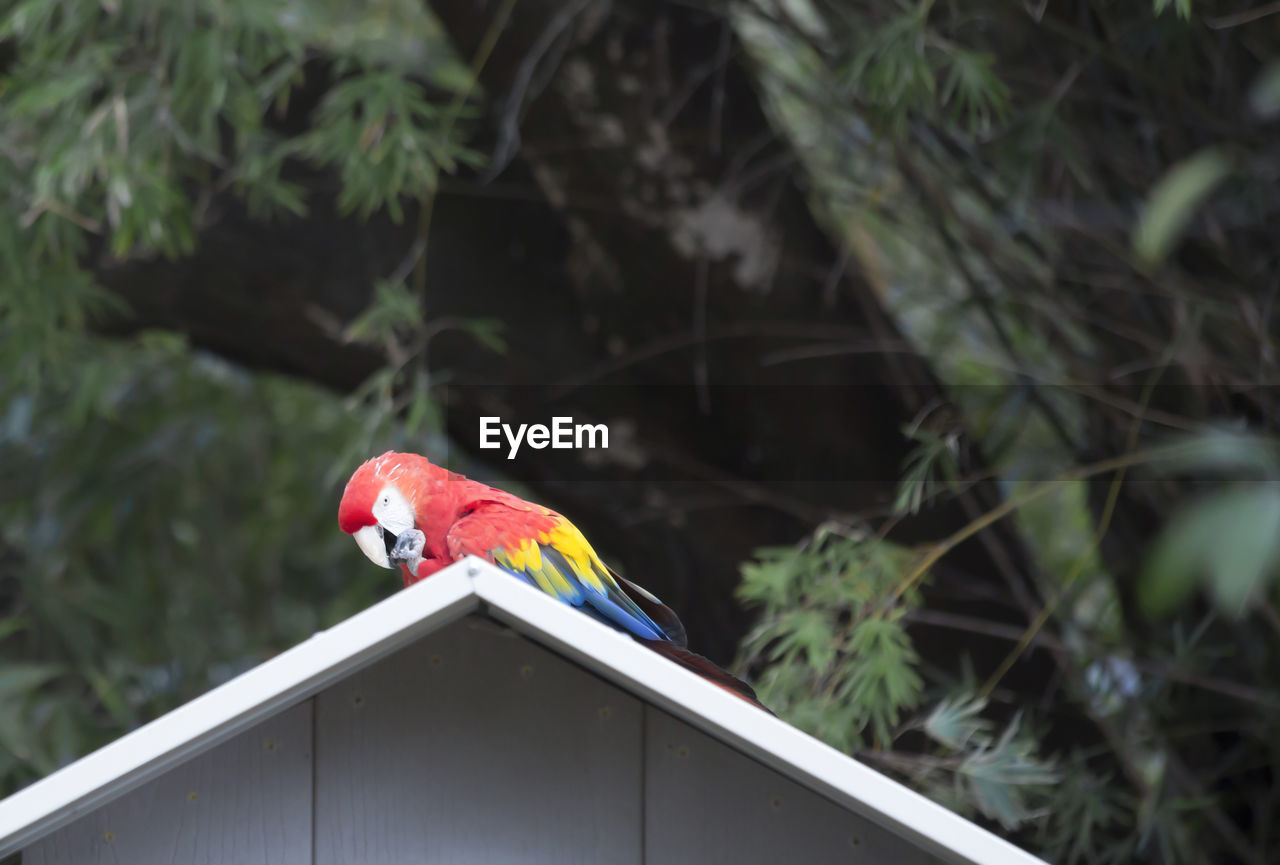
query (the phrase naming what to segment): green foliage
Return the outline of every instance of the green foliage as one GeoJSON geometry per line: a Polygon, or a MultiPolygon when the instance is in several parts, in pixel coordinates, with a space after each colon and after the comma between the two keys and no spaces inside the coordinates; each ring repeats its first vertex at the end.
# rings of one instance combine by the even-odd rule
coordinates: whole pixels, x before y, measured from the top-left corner
{"type": "Polygon", "coordinates": [[[838,683],[834,695],[837,699],[846,700],[858,709],[858,717],[866,717],[877,738],[883,741],[891,736],[892,727],[898,723],[901,711],[916,706],[921,696],[923,683],[914,666],[919,659],[898,616],[871,616],[850,628],[845,648],[848,658],[858,658],[857,664],[851,664],[843,681],[838,683]]]}
{"type": "Polygon", "coordinates": [[[347,326],[344,334],[347,339],[378,345],[382,345],[420,330],[424,323],[424,314],[419,298],[413,295],[404,283],[390,280],[377,280],[374,285],[374,295],[370,305],[347,326]]]}
{"type": "Polygon", "coordinates": [[[458,111],[428,102],[425,86],[457,87],[466,81],[422,6],[412,0],[378,0],[357,13],[328,0],[297,4],[283,0],[200,0],[190,3],[97,3],[92,0],[25,0],[0,11],[0,43],[14,51],[0,82],[0,297],[28,298],[55,289],[62,303],[0,301],[0,338],[25,357],[51,357],[61,324],[76,325],[93,312],[99,296],[80,267],[84,253],[102,246],[117,259],[158,254],[175,258],[192,250],[211,215],[210,200],[227,192],[240,196],[255,216],[303,215],[307,209],[303,187],[295,178],[303,167],[338,169],[340,208],[367,216],[382,207],[398,220],[404,198],[420,198],[433,190],[438,175],[473,157],[459,145],[458,111]],[[335,78],[300,132],[281,125],[296,94],[329,77],[335,78]]]}
{"type": "Polygon", "coordinates": [[[508,348],[506,339],[503,334],[505,326],[504,322],[495,318],[471,318],[457,323],[458,328],[468,334],[478,343],[493,352],[499,354],[505,354],[508,348]]]}
{"type": "Polygon", "coordinates": [[[1059,779],[1056,773],[1050,768],[1050,764],[1037,758],[1035,753],[1039,745],[1032,737],[1018,738],[1019,723],[1016,718],[996,741],[981,741],[977,733],[972,741],[980,741],[979,746],[966,754],[955,773],[957,796],[973,803],[983,815],[996,821],[1007,830],[1015,829],[1036,815],[1028,802],[1028,791],[1039,792],[1059,779]]]}
{"type": "Polygon", "coordinates": [[[1178,17],[1182,19],[1186,19],[1190,18],[1192,7],[1192,0],[1153,0],[1154,4],[1154,11],[1158,14],[1162,13],[1171,6],[1175,7],[1178,17]]]}
{"type": "Polygon", "coordinates": [[[846,74],[845,84],[881,110],[885,120],[901,117],[905,110],[925,108],[933,103],[937,93],[936,75],[932,59],[926,52],[925,33],[926,10],[921,6],[889,22],[872,38],[865,40],[864,47],[851,58],[846,74]]]}
{"type": "Polygon", "coordinates": [[[1087,768],[1087,761],[1076,756],[1063,767],[1055,786],[1058,795],[1046,797],[1054,809],[1049,819],[1036,822],[1036,846],[1047,860],[1062,865],[1117,865],[1133,861],[1136,843],[1132,836],[1125,837],[1124,828],[1134,822],[1133,807],[1121,784],[1111,777],[1096,775],[1087,768]]]}
{"type": "MultiPolygon", "coordinates": [[[[75,380],[46,379],[37,387],[0,379],[0,595],[7,599],[0,624],[0,791],[44,773],[363,608],[395,587],[385,573],[369,569],[332,521],[341,482],[366,451],[349,453],[364,434],[365,416],[347,412],[339,399],[310,386],[266,376],[250,376],[207,356],[187,351],[179,340],[157,334],[136,347],[85,340],[76,343],[75,380]]],[[[381,444],[396,444],[392,429],[382,427],[381,444]]]]}
{"type": "Polygon", "coordinates": [[[917,513],[925,502],[932,500],[941,489],[953,486],[959,477],[959,467],[956,457],[959,446],[959,436],[955,433],[940,434],[932,430],[918,426],[904,430],[904,435],[918,443],[905,460],[894,506],[895,513],[917,513]]]}
{"type": "Polygon", "coordinates": [[[1133,245],[1135,253],[1148,264],[1160,263],[1169,253],[1182,230],[1215,187],[1227,177],[1231,168],[1230,160],[1219,150],[1209,149],[1187,158],[1171,168],[1152,189],[1148,200],[1143,209],[1134,232],[1133,245]]]}
{"type": "MultiPolygon", "coordinates": [[[[74,752],[78,743],[74,727],[69,726],[65,716],[53,712],[48,726],[30,722],[47,707],[37,696],[41,689],[62,674],[62,669],[56,665],[25,662],[0,664],[0,789],[11,790],[13,778],[23,779],[34,769],[44,774],[58,767],[60,755],[74,752]]],[[[11,617],[6,624],[15,629],[24,625],[11,617]]]]}
{"type": "MultiPolygon", "coordinates": [[[[0,408],[0,743],[0,796],[370,604],[396,586],[385,572],[371,571],[332,523],[340,485],[358,461],[392,446],[430,452],[440,427],[424,364],[417,363],[428,331],[421,305],[398,273],[376,287],[374,307],[352,326],[352,337],[412,347],[401,366],[384,370],[348,401],[304,384],[238,370],[163,333],[115,343],[86,335],[90,327],[129,311],[94,282],[89,266],[134,258],[187,255],[200,241],[200,232],[236,197],[256,218],[296,218],[307,212],[304,180],[329,169],[337,175],[339,207],[367,217],[380,209],[399,219],[403,201],[431,194],[439,174],[472,157],[459,144],[467,111],[452,95],[470,80],[417,0],[380,0],[356,6],[332,0],[204,0],[170,3],[23,0],[0,7],[0,408]]],[[[491,325],[480,322],[481,339],[495,339],[491,325]]]]}
{"type": "Polygon", "coordinates": [[[1152,469],[1160,475],[1187,474],[1222,476],[1227,478],[1272,480],[1280,477],[1280,444],[1274,439],[1251,433],[1221,429],[1209,429],[1203,432],[1175,439],[1168,446],[1152,464],[1152,469]]]}
{"type": "MultiPolygon", "coordinates": [[[[924,731],[870,748],[849,747],[847,708],[823,700],[823,682],[777,686],[767,654],[752,654],[753,671],[827,740],[889,768],[941,802],[1016,829],[1016,840],[1053,862],[1273,861],[1277,845],[1256,829],[1280,821],[1269,772],[1280,730],[1276,681],[1280,554],[1273,386],[1280,375],[1274,317],[1276,151],[1270,145],[1280,92],[1280,32],[1264,9],[1176,0],[1131,4],[868,2],[760,3],[763,12],[740,30],[761,70],[761,90],[812,180],[812,199],[912,348],[924,355],[943,397],[924,406],[888,519],[862,528],[863,536],[931,537],[918,554],[966,569],[979,546],[996,573],[945,581],[925,609],[906,609],[907,634],[940,669],[921,669],[927,695],[899,721],[898,729],[924,731]],[[955,691],[955,665],[977,669],[984,707],[955,691]],[[945,639],[983,650],[952,666],[929,650],[945,639]],[[1016,677],[1033,665],[1052,671],[1042,689],[1016,677]],[[1081,744],[1067,756],[1049,755],[1048,741],[1081,744]]],[[[793,588],[778,586],[769,601],[818,606],[793,588]]]]}
{"type": "MultiPolygon", "coordinates": [[[[917,555],[864,532],[824,526],[799,547],[763,548],[744,569],[739,596],[764,609],[760,625],[744,641],[743,667],[756,669],[761,695],[785,717],[838,747],[899,772],[929,796],[966,815],[985,817],[1010,832],[1019,831],[1058,860],[1072,862],[1123,862],[1136,855],[1171,862],[1187,861],[1193,829],[1186,816],[1197,804],[1163,790],[1169,751],[1152,743],[1152,711],[1169,685],[1148,682],[1123,648],[1127,637],[1102,561],[1078,543],[1044,561],[1070,563],[1070,576],[1058,590],[1071,601],[1061,606],[1072,673],[1094,716],[1118,719],[1124,764],[1141,782],[1134,787],[1114,782],[1095,756],[1045,756],[1042,731],[1022,723],[1022,709],[996,734],[987,699],[966,682],[958,690],[942,676],[935,681],[951,690],[931,705],[925,698],[927,675],[902,624],[920,604],[911,582],[921,566],[917,555]],[[922,731],[933,747],[898,748],[912,730],[922,731]]],[[[1276,494],[1277,446],[1271,439],[1214,430],[1153,450],[1145,462],[1156,474],[1222,475],[1230,479],[1175,515],[1151,549],[1138,595],[1150,611],[1169,614],[1185,603],[1201,576],[1222,611],[1237,619],[1266,601],[1280,562],[1280,500],[1276,494]]],[[[1205,675],[1195,670],[1233,656],[1224,646],[1214,658],[1205,636],[1214,621],[1208,618],[1170,653],[1169,667],[1192,680],[1205,675]]],[[[1043,504],[1037,520],[1079,507],[1077,483],[1016,486],[1013,498],[1030,511],[1043,504]]],[[[1280,706],[1280,700],[1268,693],[1249,698],[1280,706]]]]}
{"type": "Polygon", "coordinates": [[[995,72],[995,54],[969,50],[953,42],[940,39],[927,27],[933,0],[927,0],[893,18],[866,36],[839,75],[840,83],[865,105],[871,117],[884,127],[899,132],[915,113],[931,116],[944,112],[974,133],[988,130],[1008,113],[1010,90],[995,72]]]}
{"type": "Polygon", "coordinates": [[[942,93],[942,103],[950,107],[954,117],[972,132],[989,129],[1005,117],[1010,109],[1010,91],[994,70],[995,54],[960,50],[951,53],[947,80],[942,93]]]}
{"type": "Polygon", "coordinates": [[[1232,616],[1241,616],[1275,577],[1280,554],[1280,489],[1273,483],[1248,483],[1216,493],[1210,498],[1186,508],[1171,521],[1154,547],[1144,573],[1141,598],[1148,611],[1161,615],[1185,601],[1195,586],[1196,577],[1203,573],[1219,606],[1232,616]]]}
{"type": "Polygon", "coordinates": [[[417,263],[421,247],[416,247],[414,252],[391,278],[375,281],[373,297],[367,308],[350,322],[343,334],[345,339],[365,343],[384,350],[388,363],[368,378],[350,399],[351,404],[358,405],[371,422],[357,445],[368,449],[383,426],[395,424],[403,435],[411,439],[425,437],[438,442],[443,433],[443,419],[432,390],[432,374],[425,361],[428,345],[435,335],[450,329],[468,333],[481,345],[497,353],[505,351],[500,322],[492,319],[445,319],[428,322],[420,300],[404,282],[404,272],[417,263]]]}
{"type": "Polygon", "coordinates": [[[344,186],[337,202],[343,212],[354,212],[364,219],[384,206],[396,223],[403,219],[400,197],[421,198],[434,191],[439,170],[452,171],[460,159],[474,163],[477,157],[450,140],[450,122],[456,113],[429,104],[420,85],[405,79],[399,71],[371,71],[336,84],[316,113],[314,130],[294,140],[289,149],[319,165],[337,169],[344,186]]]}
{"type": "Polygon", "coordinates": [[[1165,615],[1185,604],[1202,579],[1222,611],[1237,618],[1262,601],[1277,576],[1280,557],[1280,471],[1275,442],[1256,437],[1224,432],[1212,432],[1187,440],[1176,458],[1160,464],[1165,472],[1221,473],[1236,478],[1175,513],[1149,551],[1139,586],[1139,598],[1148,614],[1165,615]]]}
{"type": "Polygon", "coordinates": [[[767,672],[759,680],[759,696],[782,716],[850,750],[867,734],[879,742],[892,739],[903,712],[916,707],[923,691],[917,656],[903,625],[902,613],[919,602],[914,588],[894,599],[908,552],[875,538],[844,534],[834,527],[822,530],[800,548],[765,548],[756,551],[756,561],[745,564],[738,597],[760,610],[760,622],[743,643],[744,667],[764,660],[767,672]]]}
{"type": "Polygon", "coordinates": [[[904,582],[917,561],[910,551],[871,536],[826,525],[801,546],[758,549],[755,560],[744,565],[739,597],[760,609],[760,621],[744,641],[739,667],[763,669],[756,678],[759,696],[784,718],[843,749],[903,770],[927,793],[967,814],[981,813],[1011,830],[1040,815],[1028,798],[1042,793],[1058,778],[1053,764],[1036,757],[1036,740],[1022,733],[1016,719],[997,737],[992,735],[993,723],[981,716],[987,701],[966,692],[943,698],[924,712],[924,672],[903,620],[920,602],[919,591],[904,582]],[[894,750],[896,741],[910,730],[920,729],[938,745],[933,755],[914,756],[894,750]]]}
{"type": "Polygon", "coordinates": [[[941,700],[924,720],[924,730],[928,736],[947,748],[957,752],[975,741],[985,741],[991,728],[990,722],[983,720],[979,715],[988,703],[985,699],[963,694],[941,700]]]}

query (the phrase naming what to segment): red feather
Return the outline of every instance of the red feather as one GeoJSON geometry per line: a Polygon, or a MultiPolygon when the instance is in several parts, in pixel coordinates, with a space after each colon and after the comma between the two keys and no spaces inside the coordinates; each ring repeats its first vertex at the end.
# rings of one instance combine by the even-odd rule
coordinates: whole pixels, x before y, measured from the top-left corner
{"type": "Polygon", "coordinates": [[[769,713],[774,714],[761,703],[750,685],[734,676],[703,656],[671,643],[652,640],[637,640],[648,648],[700,676],[704,679],[738,697],[747,701],[769,713]]]}

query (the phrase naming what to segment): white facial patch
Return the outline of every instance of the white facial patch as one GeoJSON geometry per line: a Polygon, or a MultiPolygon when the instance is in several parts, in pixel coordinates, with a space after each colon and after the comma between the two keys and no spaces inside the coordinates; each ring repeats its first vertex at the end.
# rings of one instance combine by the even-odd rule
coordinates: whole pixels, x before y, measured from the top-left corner
{"type": "Polygon", "coordinates": [[[385,531],[394,536],[399,536],[402,532],[414,528],[414,514],[411,505],[401,492],[393,485],[386,485],[379,494],[372,509],[372,514],[385,531]]]}

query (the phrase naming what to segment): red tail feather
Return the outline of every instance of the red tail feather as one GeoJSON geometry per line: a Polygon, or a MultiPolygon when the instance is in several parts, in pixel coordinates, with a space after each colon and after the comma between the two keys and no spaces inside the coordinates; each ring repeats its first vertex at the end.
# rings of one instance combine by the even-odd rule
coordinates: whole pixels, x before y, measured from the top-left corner
{"type": "Polygon", "coordinates": [[[724,670],[713,662],[703,656],[666,641],[646,640],[638,640],[652,650],[693,672],[715,685],[747,701],[769,713],[774,714],[759,701],[753,689],[746,683],[724,670]]]}

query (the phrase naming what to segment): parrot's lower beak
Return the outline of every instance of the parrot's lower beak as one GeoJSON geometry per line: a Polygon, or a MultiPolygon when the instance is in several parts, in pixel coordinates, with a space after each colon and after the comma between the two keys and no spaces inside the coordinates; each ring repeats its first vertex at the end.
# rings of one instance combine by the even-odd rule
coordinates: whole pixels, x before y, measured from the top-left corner
{"type": "Polygon", "coordinates": [[[396,537],[386,532],[381,525],[374,524],[363,527],[356,531],[353,536],[362,552],[376,565],[389,569],[394,568],[389,559],[389,552],[395,544],[396,537]]]}

